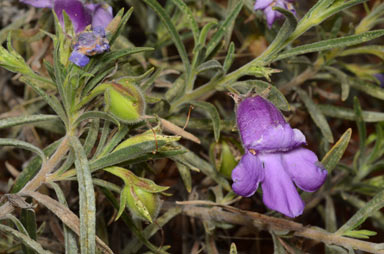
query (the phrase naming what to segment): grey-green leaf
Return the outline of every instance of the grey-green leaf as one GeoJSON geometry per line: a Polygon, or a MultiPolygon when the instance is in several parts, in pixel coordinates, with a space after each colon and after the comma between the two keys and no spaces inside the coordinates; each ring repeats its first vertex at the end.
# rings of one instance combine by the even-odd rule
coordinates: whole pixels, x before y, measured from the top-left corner
{"type": "Polygon", "coordinates": [[[325,137],[328,142],[333,143],[334,141],[333,135],[329,125],[325,117],[317,106],[307,94],[304,90],[300,89],[297,89],[300,98],[304,103],[307,108],[309,113],[311,117],[315,123],[320,129],[324,137],[325,137]]]}
{"type": "Polygon", "coordinates": [[[206,111],[209,114],[213,124],[214,135],[217,143],[220,137],[220,117],[218,112],[215,106],[207,102],[199,101],[195,101],[190,103],[193,105],[199,107],[206,111]]]}
{"type": "Polygon", "coordinates": [[[28,150],[39,155],[43,162],[44,162],[47,160],[43,151],[37,147],[29,143],[22,141],[14,139],[4,138],[0,138],[0,146],[14,146],[18,148],[22,148],[23,149],[28,150]]]}
{"type": "Polygon", "coordinates": [[[328,170],[329,174],[335,168],[337,164],[340,160],[344,153],[349,143],[351,137],[352,131],[351,129],[348,129],[340,138],[331,149],[327,153],[323,158],[321,162],[326,169],[328,170]]]}
{"type": "Polygon", "coordinates": [[[317,52],[331,49],[336,48],[343,48],[345,47],[359,44],[375,39],[384,35],[384,29],[377,30],[371,31],[356,35],[352,35],[338,38],[334,39],[325,40],[318,42],[313,43],[300,46],[294,48],[286,51],[280,54],[275,60],[279,60],[283,59],[297,55],[304,54],[312,52],[317,52]]]}
{"type": "Polygon", "coordinates": [[[91,173],[89,166],[88,160],[82,145],[77,137],[71,136],[70,139],[70,143],[75,155],[75,164],[76,168],[79,191],[79,198],[80,208],[79,212],[80,222],[80,248],[82,254],[95,254],[96,246],[96,211],[95,196],[91,173]]]}
{"type": "Polygon", "coordinates": [[[37,253],[42,254],[51,254],[53,253],[47,250],[44,250],[40,243],[32,239],[28,236],[8,226],[1,224],[0,225],[0,231],[1,231],[6,234],[9,234],[13,236],[21,241],[30,248],[36,251],[37,253]]]}
{"type": "Polygon", "coordinates": [[[25,124],[29,124],[44,121],[50,121],[59,119],[58,116],[54,115],[44,115],[40,114],[42,115],[27,115],[23,116],[11,117],[3,119],[0,120],[0,129],[5,128],[21,125],[25,124]]]}

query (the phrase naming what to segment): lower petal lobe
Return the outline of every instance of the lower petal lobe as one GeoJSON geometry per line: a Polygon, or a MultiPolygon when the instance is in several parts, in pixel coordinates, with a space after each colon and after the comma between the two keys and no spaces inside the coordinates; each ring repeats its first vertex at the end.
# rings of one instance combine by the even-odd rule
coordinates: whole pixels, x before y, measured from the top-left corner
{"type": "Polygon", "coordinates": [[[288,152],[282,154],[283,161],[284,167],[291,178],[295,183],[298,187],[305,191],[310,192],[314,191],[321,187],[325,180],[327,175],[327,172],[318,160],[317,156],[311,151],[307,149],[299,147],[288,152]]]}
{"type": "Polygon", "coordinates": [[[266,154],[261,154],[258,156],[260,160],[264,167],[264,179],[262,183],[263,197],[263,201],[266,206],[271,209],[279,212],[287,216],[291,217],[295,217],[302,214],[304,207],[304,203],[300,197],[290,177],[284,168],[282,160],[282,155],[279,153],[270,153],[266,154]]]}
{"type": "Polygon", "coordinates": [[[249,197],[255,193],[258,187],[259,182],[263,180],[263,172],[262,165],[258,157],[254,155],[247,151],[243,156],[239,163],[236,167],[232,172],[232,178],[234,182],[232,186],[234,192],[241,196],[249,197]]]}

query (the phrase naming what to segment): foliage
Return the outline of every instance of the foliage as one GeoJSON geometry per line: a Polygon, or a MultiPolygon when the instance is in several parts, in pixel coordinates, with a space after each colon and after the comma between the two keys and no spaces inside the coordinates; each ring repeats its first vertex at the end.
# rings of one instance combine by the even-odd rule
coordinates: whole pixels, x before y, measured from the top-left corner
{"type": "Polygon", "coordinates": [[[274,8],[286,17],[268,29],[261,12],[253,12],[253,0],[203,1],[166,0],[127,0],[111,2],[114,9],[124,6],[107,28],[111,52],[93,56],[87,67],[81,68],[68,61],[72,37],[62,31],[74,31],[65,14],[65,29],[61,27],[56,16],[43,9],[36,9],[36,30],[27,19],[0,27],[0,40],[5,41],[0,47],[1,86],[7,87],[18,100],[1,96],[0,118],[0,162],[4,170],[0,175],[2,196],[0,211],[0,252],[11,253],[183,253],[270,253],[316,252],[323,249],[320,245],[302,244],[302,238],[324,243],[326,253],[354,253],[354,249],[374,253],[384,253],[384,247],[379,242],[384,233],[383,196],[384,114],[380,111],[383,107],[384,91],[375,75],[383,72],[384,5],[382,1],[344,0],[297,1],[297,16],[282,8],[274,8]],[[261,202],[262,192],[251,199],[237,197],[231,190],[230,174],[243,152],[236,127],[235,104],[227,93],[239,99],[256,93],[266,98],[283,111],[291,125],[306,134],[308,146],[317,153],[328,172],[327,181],[318,192],[301,194],[306,203],[304,214],[295,222],[265,208],[261,202]],[[269,238],[260,231],[269,231],[269,238]]]}

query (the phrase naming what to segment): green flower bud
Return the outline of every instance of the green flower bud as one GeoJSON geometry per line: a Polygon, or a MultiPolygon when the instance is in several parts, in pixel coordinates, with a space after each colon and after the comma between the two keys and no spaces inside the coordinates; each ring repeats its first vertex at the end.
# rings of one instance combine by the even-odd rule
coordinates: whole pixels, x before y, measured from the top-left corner
{"type": "Polygon", "coordinates": [[[210,155],[212,162],[213,160],[216,167],[216,168],[223,176],[230,179],[232,171],[236,166],[238,164],[238,160],[236,160],[236,151],[241,151],[241,149],[240,145],[233,140],[222,140],[218,142],[220,143],[212,143],[210,149],[210,155]]]}
{"type": "Polygon", "coordinates": [[[139,219],[145,220],[151,223],[157,216],[161,207],[162,202],[160,199],[158,194],[145,191],[145,190],[137,186],[130,186],[128,194],[126,197],[126,205],[129,209],[134,217],[141,218],[139,219]]]}
{"type": "Polygon", "coordinates": [[[157,185],[152,181],[146,178],[138,177],[128,170],[120,167],[110,167],[103,169],[106,171],[115,175],[119,177],[124,181],[125,185],[121,191],[120,200],[120,206],[116,220],[119,218],[124,211],[125,207],[129,207],[128,208],[134,217],[142,219],[151,223],[157,216],[162,204],[158,193],[162,192],[168,189],[170,187],[166,187],[157,185]]]}
{"type": "Polygon", "coordinates": [[[126,83],[124,85],[117,83],[111,83],[104,93],[106,106],[106,110],[112,114],[123,122],[128,123],[135,123],[142,120],[141,116],[144,115],[145,109],[145,103],[144,98],[139,88],[132,84],[126,83]]]}

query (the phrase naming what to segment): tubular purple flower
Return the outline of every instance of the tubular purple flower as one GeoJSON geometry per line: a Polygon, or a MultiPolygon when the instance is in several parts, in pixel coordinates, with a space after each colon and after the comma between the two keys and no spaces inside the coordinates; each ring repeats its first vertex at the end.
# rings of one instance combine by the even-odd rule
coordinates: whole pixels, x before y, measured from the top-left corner
{"type": "Polygon", "coordinates": [[[58,0],[54,1],[54,8],[53,8],[62,26],[64,26],[63,10],[64,11],[65,11],[71,20],[74,28],[75,32],[78,33],[84,30],[87,25],[91,24],[92,18],[89,12],[84,6],[81,1],[75,0],[65,0],[57,1],[58,0]]]}
{"type": "Polygon", "coordinates": [[[88,4],[84,5],[80,0],[19,0],[22,2],[33,6],[37,8],[53,8],[62,26],[64,25],[62,12],[65,11],[68,15],[71,20],[74,27],[76,33],[83,31],[88,25],[92,25],[94,27],[102,27],[105,29],[113,18],[112,9],[109,5],[105,4],[88,4]]]}
{"type": "Polygon", "coordinates": [[[272,9],[274,6],[286,9],[290,11],[296,16],[296,12],[292,4],[293,0],[256,0],[254,7],[254,10],[263,10],[266,17],[267,23],[270,28],[275,21],[275,20],[283,17],[283,15],[279,12],[272,9]]]}
{"type": "Polygon", "coordinates": [[[327,177],[327,172],[320,163],[316,155],[311,150],[300,147],[306,143],[304,135],[300,130],[291,128],[282,115],[273,104],[259,96],[246,98],[238,105],[237,114],[237,122],[241,138],[246,151],[241,160],[232,173],[232,178],[234,182],[232,186],[233,190],[239,195],[248,197],[254,194],[260,183],[263,191],[263,202],[269,208],[277,211],[291,217],[295,217],[303,213],[304,203],[301,199],[295,187],[295,185],[305,191],[311,192],[316,190],[321,187],[327,177]]]}

